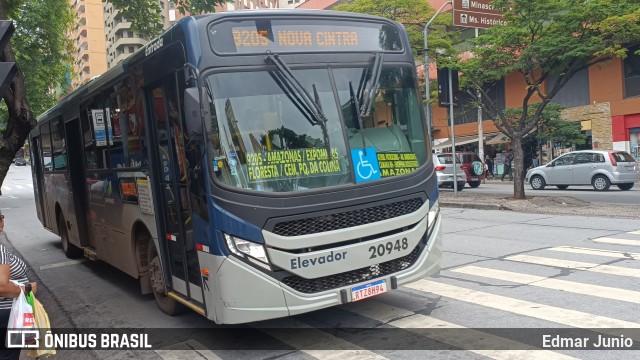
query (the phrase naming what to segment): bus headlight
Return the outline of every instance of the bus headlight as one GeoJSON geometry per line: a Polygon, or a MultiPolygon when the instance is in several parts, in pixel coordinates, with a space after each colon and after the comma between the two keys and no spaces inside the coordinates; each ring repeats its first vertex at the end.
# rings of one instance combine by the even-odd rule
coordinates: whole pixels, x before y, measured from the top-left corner
{"type": "Polygon", "coordinates": [[[257,265],[270,270],[269,262],[263,245],[239,238],[233,236],[228,234],[224,234],[225,241],[229,250],[238,257],[246,259],[257,265]]]}
{"type": "Polygon", "coordinates": [[[427,239],[430,237],[432,231],[435,224],[436,220],[439,215],[439,200],[436,200],[434,204],[430,209],[428,213],[428,226],[427,230],[428,234],[427,239]]]}

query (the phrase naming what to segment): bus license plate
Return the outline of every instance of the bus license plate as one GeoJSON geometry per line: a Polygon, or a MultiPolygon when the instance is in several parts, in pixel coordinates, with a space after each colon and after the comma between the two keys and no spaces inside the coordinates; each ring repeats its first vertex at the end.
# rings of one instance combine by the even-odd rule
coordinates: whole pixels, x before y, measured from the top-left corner
{"type": "Polygon", "coordinates": [[[479,179],[476,177],[471,178],[472,181],[476,181],[479,179]]]}
{"type": "Polygon", "coordinates": [[[373,282],[356,287],[351,289],[352,293],[352,300],[353,302],[357,301],[377,295],[383,293],[387,292],[386,280],[378,280],[373,282]]]}

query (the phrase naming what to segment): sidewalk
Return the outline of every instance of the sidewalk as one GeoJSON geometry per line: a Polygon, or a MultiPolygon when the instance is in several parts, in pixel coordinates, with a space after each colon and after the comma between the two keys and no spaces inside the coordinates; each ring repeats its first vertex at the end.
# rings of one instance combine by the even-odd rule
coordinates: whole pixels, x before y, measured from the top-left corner
{"type": "MultiPolygon", "coordinates": [[[[528,213],[588,216],[598,216],[616,218],[629,218],[638,219],[640,215],[640,205],[631,205],[596,203],[591,203],[567,196],[533,196],[527,195],[525,200],[519,200],[513,199],[512,195],[478,193],[470,191],[460,191],[457,196],[452,192],[446,191],[440,191],[440,205],[443,207],[464,208],[515,211],[528,213]]],[[[502,182],[499,180],[490,180],[487,182],[502,182]]]]}

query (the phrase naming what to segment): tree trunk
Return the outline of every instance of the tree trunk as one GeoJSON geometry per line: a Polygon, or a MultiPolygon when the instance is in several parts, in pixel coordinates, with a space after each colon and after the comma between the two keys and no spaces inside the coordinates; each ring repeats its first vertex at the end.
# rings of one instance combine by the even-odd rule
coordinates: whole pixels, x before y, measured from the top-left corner
{"type": "Polygon", "coordinates": [[[523,140],[514,138],[512,141],[512,143],[514,154],[514,166],[513,170],[514,180],[514,199],[525,199],[524,182],[524,151],[522,141],[523,140]]]}

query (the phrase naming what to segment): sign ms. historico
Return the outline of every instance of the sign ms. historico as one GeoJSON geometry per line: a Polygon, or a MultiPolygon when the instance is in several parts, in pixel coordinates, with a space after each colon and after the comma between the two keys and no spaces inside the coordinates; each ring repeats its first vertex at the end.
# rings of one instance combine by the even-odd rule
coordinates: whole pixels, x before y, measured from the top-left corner
{"type": "Polygon", "coordinates": [[[494,25],[498,24],[502,25],[506,25],[506,23],[502,18],[502,12],[494,8],[492,4],[492,0],[453,0],[453,22],[454,26],[468,27],[473,28],[489,28],[494,25]]]}

